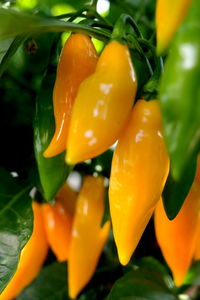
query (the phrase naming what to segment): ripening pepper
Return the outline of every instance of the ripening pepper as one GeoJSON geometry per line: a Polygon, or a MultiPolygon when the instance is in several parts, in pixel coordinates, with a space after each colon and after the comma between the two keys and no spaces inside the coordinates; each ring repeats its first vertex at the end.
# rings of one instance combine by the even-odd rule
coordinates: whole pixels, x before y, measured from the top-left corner
{"type": "Polygon", "coordinates": [[[72,225],[74,212],[75,208],[77,193],[73,190],[65,183],[61,189],[58,193],[55,199],[55,205],[53,205],[46,203],[42,205],[43,211],[44,223],[45,229],[47,236],[48,243],[58,260],[59,261],[64,261],[68,259],[69,250],[71,235],[72,225]]]}
{"type": "Polygon", "coordinates": [[[51,157],[56,155],[62,152],[66,149],[66,144],[68,133],[71,114],[73,103],[77,93],[80,83],[91,74],[95,71],[95,69],[97,62],[98,56],[94,46],[90,38],[86,35],[77,33],[70,36],[66,42],[61,53],[60,59],[58,65],[56,79],[53,92],[53,99],[55,122],[56,127],[54,135],[47,149],[45,150],[44,155],[46,157],[51,157]]]}
{"type": "Polygon", "coordinates": [[[182,284],[186,274],[189,268],[193,258],[197,235],[197,228],[199,216],[200,200],[200,159],[198,159],[197,169],[195,178],[188,195],[187,196],[180,211],[174,220],[169,220],[165,213],[163,205],[162,200],[160,200],[156,208],[154,222],[155,220],[155,227],[156,237],[161,250],[164,257],[172,272],[176,286],[180,286],[182,284]]]}
{"type": "Polygon", "coordinates": [[[130,114],[131,110],[133,104],[137,86],[136,76],[132,65],[129,51],[127,45],[112,40],[104,49],[98,61],[95,72],[89,77],[81,83],[73,108],[69,131],[67,146],[67,163],[72,164],[92,158],[102,153],[117,140],[130,114]]]}
{"type": "Polygon", "coordinates": [[[160,197],[169,171],[169,161],[162,134],[161,121],[161,116],[157,99],[148,102],[139,99],[133,109],[130,120],[119,140],[113,156],[110,180],[109,195],[111,219],[112,220],[114,237],[118,252],[119,259],[122,265],[126,265],[129,261],[136,247],[160,197]]]}
{"type": "Polygon", "coordinates": [[[196,0],[191,3],[187,16],[179,29],[173,41],[170,52],[165,64],[165,69],[161,80],[160,93],[160,102],[163,119],[163,127],[166,143],[171,160],[171,169],[172,175],[175,180],[179,180],[185,171],[185,169],[194,156],[196,156],[199,149],[200,141],[200,86],[199,82],[200,74],[200,34],[199,30],[200,26],[200,0],[196,0]]]}
{"type": "Polygon", "coordinates": [[[47,255],[48,249],[48,245],[46,236],[44,228],[42,210],[41,205],[35,202],[33,202],[32,206],[33,210],[34,218],[33,232],[29,240],[22,250],[17,270],[13,277],[4,290],[0,296],[0,300],[10,300],[16,297],[38,274],[47,255]]]}
{"type": "Polygon", "coordinates": [[[110,223],[108,220],[101,228],[101,223],[104,211],[104,179],[100,177],[95,178],[91,176],[85,177],[85,179],[77,200],[76,211],[72,230],[72,234],[68,262],[68,274],[69,296],[74,299],[90,280],[94,272],[104,245],[108,237],[110,227],[110,223]]]}
{"type": "Polygon", "coordinates": [[[193,0],[157,0],[156,11],[156,22],[157,44],[157,53],[160,54],[166,49],[179,26],[183,20],[187,12],[189,6],[192,1],[193,0]]]}

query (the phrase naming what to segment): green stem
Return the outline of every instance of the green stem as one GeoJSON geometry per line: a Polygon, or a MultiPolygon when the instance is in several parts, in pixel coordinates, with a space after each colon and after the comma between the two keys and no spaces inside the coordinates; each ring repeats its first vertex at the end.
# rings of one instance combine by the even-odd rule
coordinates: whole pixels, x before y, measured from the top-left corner
{"type": "Polygon", "coordinates": [[[157,90],[159,81],[161,74],[163,71],[163,63],[162,58],[157,56],[156,53],[156,48],[146,40],[142,39],[140,39],[137,41],[141,44],[140,45],[151,51],[153,58],[155,66],[155,68],[152,76],[148,82],[144,85],[143,90],[143,95],[145,99],[149,99],[157,97],[157,90]]]}
{"type": "Polygon", "coordinates": [[[162,58],[157,56],[156,52],[156,48],[146,40],[144,39],[140,39],[137,41],[141,44],[140,45],[144,46],[151,51],[154,61],[155,65],[155,70],[153,75],[151,79],[151,80],[158,81],[162,72],[163,72],[163,67],[162,58]]]}
{"type": "Polygon", "coordinates": [[[91,0],[91,1],[88,5],[89,9],[92,10],[96,11],[97,5],[98,0],[91,0]]]}
{"type": "Polygon", "coordinates": [[[110,22],[106,19],[102,17],[99,13],[95,11],[94,14],[97,19],[101,21],[110,26],[112,26],[112,23],[110,22]]]}
{"type": "Polygon", "coordinates": [[[150,76],[154,75],[153,74],[153,71],[150,63],[148,58],[145,54],[143,50],[135,36],[134,36],[130,34],[128,36],[127,34],[128,44],[129,48],[134,51],[138,52],[140,57],[142,58],[140,59],[144,59],[149,71],[150,76]]]}
{"type": "Polygon", "coordinates": [[[68,31],[81,33],[85,34],[90,35],[98,39],[106,42],[109,38],[110,40],[110,34],[107,32],[106,31],[93,28],[86,25],[67,22],[54,20],[54,22],[53,23],[51,19],[49,23],[47,19],[46,24],[40,26],[38,31],[38,27],[32,27],[31,30],[33,32],[39,32],[37,31],[44,32],[59,32],[68,31]]]}
{"type": "Polygon", "coordinates": [[[107,24],[98,22],[95,22],[91,24],[91,26],[96,27],[104,28],[109,30],[112,31],[113,27],[107,24]]]}

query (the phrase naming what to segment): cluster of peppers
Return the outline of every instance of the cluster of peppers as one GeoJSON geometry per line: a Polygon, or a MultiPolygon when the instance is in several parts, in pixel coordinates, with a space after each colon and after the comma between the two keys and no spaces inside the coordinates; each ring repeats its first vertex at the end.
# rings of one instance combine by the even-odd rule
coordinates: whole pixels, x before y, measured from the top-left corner
{"type": "MultiPolygon", "coordinates": [[[[199,26],[200,22],[200,0],[175,1],[176,8],[172,14],[170,1],[158,0],[156,13],[157,35],[157,50],[159,54],[165,50],[170,42],[171,51],[165,64],[165,69],[161,82],[159,100],[153,99],[147,101],[141,98],[134,103],[138,83],[128,46],[115,38],[107,44],[99,57],[89,37],[80,33],[72,34],[65,43],[59,61],[53,95],[54,112],[56,127],[52,141],[44,152],[44,157],[53,157],[66,150],[66,163],[75,164],[95,157],[104,152],[118,140],[113,156],[109,187],[109,205],[114,237],[120,262],[123,266],[128,263],[154,211],[156,236],[164,257],[171,269],[177,286],[181,285],[193,259],[200,259],[200,246],[197,238],[200,231],[200,159],[198,159],[194,180],[181,209],[174,220],[170,221],[166,216],[161,198],[171,166],[172,179],[178,182],[187,168],[189,159],[198,156],[200,141],[199,137],[200,123],[198,118],[200,105],[190,105],[195,96],[199,102],[200,44],[199,26]],[[187,128],[188,120],[192,116],[191,128],[187,128]],[[170,16],[169,26],[163,21],[170,16]],[[191,83],[189,89],[186,81],[191,83]]],[[[102,177],[88,176],[85,180],[78,196],[66,185],[57,193],[55,205],[33,203],[34,215],[34,233],[22,253],[18,269],[11,282],[0,297],[2,300],[4,294],[15,285],[20,286],[17,280],[23,262],[26,268],[29,244],[34,242],[37,229],[37,222],[42,222],[36,214],[43,214],[42,220],[44,224],[40,225],[41,251],[37,250],[39,258],[30,276],[21,288],[33,279],[44,260],[49,245],[59,261],[68,260],[68,281],[70,298],[75,298],[92,277],[104,245],[108,237],[110,225],[108,220],[101,229],[104,206],[104,181],[102,177]]]]}
{"type": "Polygon", "coordinates": [[[50,247],[59,262],[68,261],[68,276],[69,296],[74,299],[90,280],[94,272],[103,248],[107,240],[110,228],[110,221],[107,221],[101,228],[101,223],[104,212],[104,177],[97,177],[87,176],[84,180],[82,187],[79,193],[74,190],[66,183],[61,188],[56,197],[56,202],[54,206],[48,203],[40,204],[34,201],[32,205],[34,216],[33,234],[23,249],[21,254],[17,271],[6,288],[0,296],[0,300],[10,300],[16,297],[37,275],[46,259],[49,247],[50,247]]]}

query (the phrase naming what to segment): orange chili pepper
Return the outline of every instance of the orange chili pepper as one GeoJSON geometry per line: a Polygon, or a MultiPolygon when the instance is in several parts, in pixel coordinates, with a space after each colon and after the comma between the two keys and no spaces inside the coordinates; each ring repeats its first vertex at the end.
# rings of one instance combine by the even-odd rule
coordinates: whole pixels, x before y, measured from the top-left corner
{"type": "Polygon", "coordinates": [[[197,257],[197,252],[194,254],[197,235],[197,230],[199,214],[200,202],[200,157],[198,160],[196,175],[188,196],[187,196],[181,209],[176,218],[170,221],[167,217],[165,213],[163,205],[161,199],[156,207],[155,214],[155,228],[157,240],[160,247],[163,255],[173,274],[174,280],[176,285],[179,286],[183,283],[184,278],[192,262],[193,256],[197,257]]]}
{"type": "Polygon", "coordinates": [[[94,72],[97,62],[98,56],[93,44],[90,38],[86,35],[77,33],[70,36],[66,42],[63,48],[58,65],[55,86],[54,84],[53,97],[54,112],[56,127],[55,132],[51,142],[46,150],[45,149],[44,156],[47,157],[51,157],[56,155],[62,152],[66,149],[66,144],[68,133],[69,125],[73,103],[77,93],[80,83],[87,77],[94,72]]]}
{"type": "Polygon", "coordinates": [[[33,231],[32,235],[27,243],[22,250],[17,270],[13,277],[4,290],[0,296],[0,300],[10,300],[14,298],[36,277],[39,272],[42,265],[47,255],[48,249],[48,245],[44,228],[42,210],[41,205],[35,202],[32,204],[34,216],[34,224],[33,231]]]}
{"type": "Polygon", "coordinates": [[[70,188],[67,184],[64,184],[55,199],[56,203],[52,206],[51,204],[47,203],[42,205],[43,210],[44,224],[46,232],[49,245],[59,261],[64,261],[68,259],[72,225],[77,193],[70,188]]]}

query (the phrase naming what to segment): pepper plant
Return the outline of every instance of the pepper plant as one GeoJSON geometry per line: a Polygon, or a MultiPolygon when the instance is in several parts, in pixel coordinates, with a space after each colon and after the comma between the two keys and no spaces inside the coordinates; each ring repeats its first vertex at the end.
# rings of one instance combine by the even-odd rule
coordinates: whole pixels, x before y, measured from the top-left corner
{"type": "Polygon", "coordinates": [[[56,0],[0,1],[0,95],[1,99],[0,120],[2,138],[0,164],[0,300],[34,300],[47,299],[112,300],[139,299],[158,300],[199,299],[200,295],[200,162],[199,158],[200,138],[200,0],[147,0],[143,1],[117,0],[56,0]]]}

